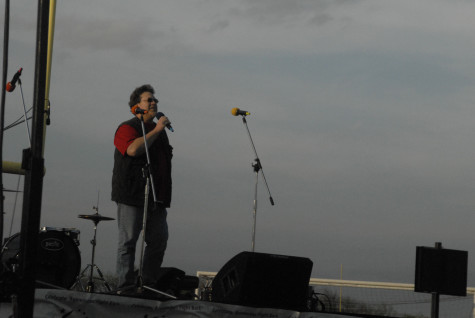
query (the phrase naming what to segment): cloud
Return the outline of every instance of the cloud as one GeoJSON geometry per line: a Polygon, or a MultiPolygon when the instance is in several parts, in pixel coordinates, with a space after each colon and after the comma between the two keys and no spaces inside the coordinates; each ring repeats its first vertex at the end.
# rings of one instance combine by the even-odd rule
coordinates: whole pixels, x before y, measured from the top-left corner
{"type": "Polygon", "coordinates": [[[60,26],[56,32],[56,37],[58,42],[71,50],[86,49],[89,51],[104,50],[124,50],[130,53],[143,50],[147,45],[147,41],[153,33],[148,22],[141,20],[133,20],[125,22],[122,18],[111,18],[93,19],[89,21],[84,21],[84,19],[71,15],[66,17],[62,16],[58,17],[57,25],[60,26]]]}

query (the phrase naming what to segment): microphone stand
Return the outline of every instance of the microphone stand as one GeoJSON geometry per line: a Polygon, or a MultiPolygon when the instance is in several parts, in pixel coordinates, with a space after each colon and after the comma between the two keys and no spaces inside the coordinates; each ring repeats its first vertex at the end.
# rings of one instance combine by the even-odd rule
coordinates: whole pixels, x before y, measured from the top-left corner
{"type": "Polygon", "coordinates": [[[261,162],[259,158],[251,135],[247,124],[246,115],[242,115],[242,119],[243,123],[246,128],[250,141],[252,147],[255,155],[255,159],[253,165],[252,163],[253,170],[255,173],[256,178],[255,179],[255,189],[254,193],[253,212],[253,220],[252,243],[252,252],[256,251],[255,250],[256,222],[257,224],[257,196],[258,188],[259,170],[262,174],[262,176],[268,192],[271,205],[274,205],[274,201],[270,192],[269,186],[268,186],[262,166],[261,162]]]}
{"type": "MultiPolygon", "coordinates": [[[[150,188],[152,189],[152,193],[155,205],[158,201],[156,195],[155,188],[153,180],[153,176],[151,172],[151,164],[145,127],[143,117],[143,113],[140,117],[146,155],[147,162],[145,166],[142,170],[146,179],[144,205],[144,210],[142,228],[141,234],[142,238],[141,245],[141,253],[137,279],[136,284],[136,290],[138,294],[142,294],[144,290],[148,290],[161,295],[168,297],[172,299],[177,299],[177,297],[151,287],[144,284],[143,277],[143,264],[145,248],[145,235],[146,231],[148,214],[149,192],[150,188]]],[[[126,290],[130,289],[130,287],[126,287],[125,289],[119,292],[120,293],[126,290]]]]}

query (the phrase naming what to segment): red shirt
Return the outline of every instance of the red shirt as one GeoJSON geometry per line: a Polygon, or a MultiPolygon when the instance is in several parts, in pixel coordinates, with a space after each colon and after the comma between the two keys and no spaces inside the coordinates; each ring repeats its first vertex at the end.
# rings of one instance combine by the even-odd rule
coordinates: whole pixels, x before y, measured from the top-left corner
{"type": "MultiPolygon", "coordinates": [[[[114,142],[115,147],[124,155],[126,154],[128,148],[133,141],[137,138],[142,136],[133,128],[129,125],[123,125],[118,128],[115,135],[114,142]]],[[[145,123],[146,132],[150,131],[156,125],[153,123],[145,123]]]]}

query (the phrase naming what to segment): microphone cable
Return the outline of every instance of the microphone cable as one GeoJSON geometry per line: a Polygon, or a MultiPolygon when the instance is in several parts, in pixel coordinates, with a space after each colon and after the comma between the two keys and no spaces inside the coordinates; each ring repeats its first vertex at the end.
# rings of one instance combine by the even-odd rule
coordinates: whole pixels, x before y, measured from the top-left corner
{"type": "Polygon", "coordinates": [[[22,100],[23,112],[24,113],[21,117],[16,120],[11,124],[3,128],[4,131],[24,122],[25,122],[26,126],[27,134],[29,142],[30,148],[31,146],[31,139],[30,128],[28,122],[28,120],[32,118],[31,116],[29,117],[28,118],[27,113],[31,111],[33,107],[31,107],[27,112],[26,108],[24,95],[22,87],[22,82],[20,78],[17,79],[20,88],[20,92],[22,100]]]}

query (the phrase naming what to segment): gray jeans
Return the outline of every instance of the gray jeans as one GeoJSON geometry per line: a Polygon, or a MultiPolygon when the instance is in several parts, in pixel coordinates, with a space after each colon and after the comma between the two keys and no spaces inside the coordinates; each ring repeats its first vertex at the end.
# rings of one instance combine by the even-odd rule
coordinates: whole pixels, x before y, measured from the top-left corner
{"type": "MultiPolygon", "coordinates": [[[[137,242],[143,227],[143,207],[136,207],[118,203],[117,216],[119,233],[116,271],[118,278],[118,288],[136,284],[136,276],[134,269],[137,242]]],[[[167,211],[165,208],[158,208],[154,210],[149,208],[147,212],[147,218],[145,238],[146,247],[144,252],[142,276],[145,282],[155,282],[163,260],[168,238],[167,211]]],[[[141,239],[138,247],[141,249],[141,239]]]]}

